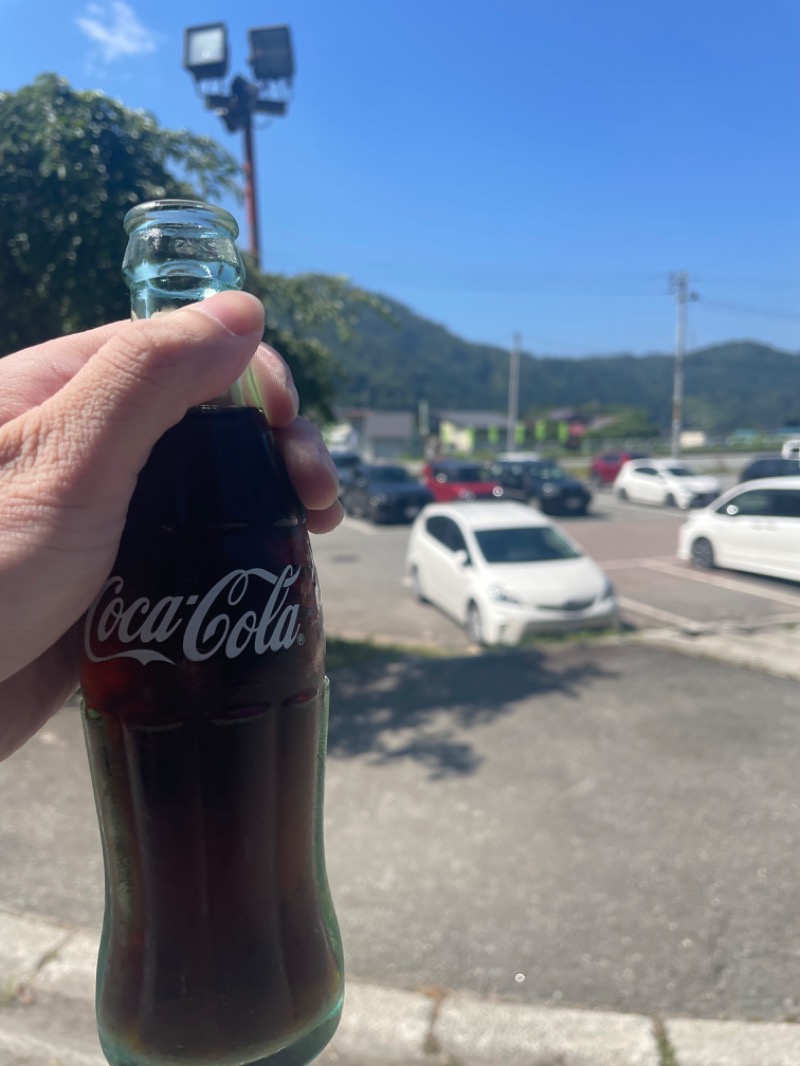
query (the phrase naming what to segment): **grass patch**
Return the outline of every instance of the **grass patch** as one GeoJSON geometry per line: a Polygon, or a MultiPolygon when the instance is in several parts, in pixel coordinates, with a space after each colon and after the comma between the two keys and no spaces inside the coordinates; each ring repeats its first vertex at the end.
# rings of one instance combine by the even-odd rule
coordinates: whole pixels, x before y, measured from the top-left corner
{"type": "Polygon", "coordinates": [[[660,1066],[679,1066],[674,1050],[670,1044],[667,1035],[663,1022],[657,1020],[654,1025],[654,1034],[660,1059],[660,1066]]]}
{"type": "Polygon", "coordinates": [[[616,639],[625,634],[633,631],[633,627],[623,623],[618,626],[611,626],[604,628],[594,627],[592,628],[533,634],[525,638],[518,647],[524,649],[535,649],[542,646],[558,646],[589,642],[601,643],[616,639]]]}
{"type": "Polygon", "coordinates": [[[326,667],[328,671],[374,663],[385,663],[410,658],[440,658],[449,656],[447,652],[435,648],[411,646],[328,637],[326,644],[326,667]]]}
{"type": "Polygon", "coordinates": [[[632,627],[624,625],[617,628],[611,627],[603,629],[593,628],[582,630],[534,634],[515,645],[491,645],[478,649],[474,647],[462,650],[425,645],[418,645],[344,638],[329,636],[326,642],[326,667],[329,672],[363,665],[395,662],[412,658],[421,659],[453,659],[475,654],[500,655],[567,646],[589,642],[601,643],[605,641],[612,641],[631,631],[632,627]]]}

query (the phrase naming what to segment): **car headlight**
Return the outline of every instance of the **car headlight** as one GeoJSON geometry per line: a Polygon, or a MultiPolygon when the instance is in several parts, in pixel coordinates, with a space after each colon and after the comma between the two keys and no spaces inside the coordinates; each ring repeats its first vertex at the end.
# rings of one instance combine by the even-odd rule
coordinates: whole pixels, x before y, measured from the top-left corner
{"type": "Polygon", "coordinates": [[[492,585],[487,590],[489,597],[497,602],[520,603],[521,601],[515,596],[502,587],[497,585],[492,585]]]}

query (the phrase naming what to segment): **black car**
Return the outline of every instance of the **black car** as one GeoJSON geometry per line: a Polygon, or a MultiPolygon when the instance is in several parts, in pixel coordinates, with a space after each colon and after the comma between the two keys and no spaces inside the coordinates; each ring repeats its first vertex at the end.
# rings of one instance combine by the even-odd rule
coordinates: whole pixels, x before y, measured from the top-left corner
{"type": "Polygon", "coordinates": [[[586,515],[593,494],[583,481],[570,476],[556,463],[545,460],[524,460],[505,459],[496,461],[491,470],[503,487],[505,497],[535,504],[545,513],[567,515],[586,515]]]}
{"type": "Polygon", "coordinates": [[[342,500],[344,490],[348,483],[352,481],[358,471],[364,464],[362,457],[355,451],[345,451],[331,450],[330,454],[336,467],[339,479],[339,489],[338,496],[342,500]]]}
{"type": "Polygon", "coordinates": [[[742,482],[760,478],[782,476],[791,476],[800,474],[800,461],[782,457],[778,452],[773,455],[765,455],[756,458],[743,468],[737,481],[742,482]]]}
{"type": "Polygon", "coordinates": [[[347,514],[366,517],[375,522],[411,522],[423,507],[433,500],[433,495],[428,489],[413,478],[402,465],[368,464],[360,466],[354,476],[342,489],[341,500],[347,514]]]}

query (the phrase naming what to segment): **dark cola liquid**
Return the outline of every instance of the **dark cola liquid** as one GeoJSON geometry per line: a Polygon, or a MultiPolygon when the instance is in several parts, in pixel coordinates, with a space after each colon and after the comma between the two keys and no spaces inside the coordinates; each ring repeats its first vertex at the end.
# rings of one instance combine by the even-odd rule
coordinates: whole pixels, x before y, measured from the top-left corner
{"type": "Polygon", "coordinates": [[[323,627],[315,572],[303,520],[261,412],[244,408],[198,408],[161,439],[139,479],[113,575],[87,618],[83,672],[84,722],[105,858],[106,908],[98,969],[97,1014],[102,1048],[113,1066],[306,1064],[326,1045],[338,1022],[343,986],[341,947],[325,874],[321,818],[327,711],[323,627]]]}

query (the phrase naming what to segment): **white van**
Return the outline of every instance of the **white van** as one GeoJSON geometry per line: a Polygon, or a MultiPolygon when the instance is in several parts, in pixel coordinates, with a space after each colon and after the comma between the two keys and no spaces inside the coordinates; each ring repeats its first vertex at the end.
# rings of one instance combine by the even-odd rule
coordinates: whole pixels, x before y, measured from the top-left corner
{"type": "Polygon", "coordinates": [[[800,460],[800,439],[795,438],[784,441],[781,450],[781,454],[782,458],[800,460]]]}
{"type": "Polygon", "coordinates": [[[800,582],[800,475],[753,480],[740,484],[688,519],[679,531],[678,557],[700,568],[709,569],[716,566],[800,582]]]}

